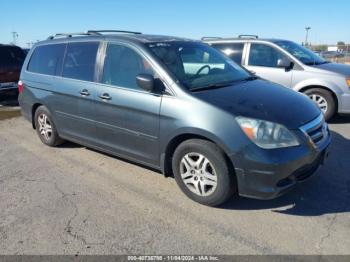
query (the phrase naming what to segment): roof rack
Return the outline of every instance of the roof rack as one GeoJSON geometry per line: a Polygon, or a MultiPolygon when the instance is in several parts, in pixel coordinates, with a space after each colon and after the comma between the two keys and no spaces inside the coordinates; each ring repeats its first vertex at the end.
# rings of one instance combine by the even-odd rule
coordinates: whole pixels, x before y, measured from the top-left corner
{"type": "Polygon", "coordinates": [[[102,35],[102,33],[119,33],[138,34],[142,34],[141,32],[137,32],[122,30],[89,30],[86,32],[67,33],[59,33],[48,37],[47,39],[50,40],[60,37],[69,37],[78,36],[97,35],[102,35]]]}
{"type": "Polygon", "coordinates": [[[208,37],[206,36],[201,38],[202,41],[207,40],[221,39],[223,38],[219,37],[208,37]]]}
{"type": "Polygon", "coordinates": [[[48,37],[47,39],[50,40],[60,37],[71,37],[75,36],[92,35],[99,35],[99,34],[92,32],[87,31],[89,32],[84,32],[68,33],[59,33],[48,37]]]}
{"type": "Polygon", "coordinates": [[[238,38],[249,38],[258,39],[258,35],[243,34],[241,35],[239,35],[238,38]]]}
{"type": "Polygon", "coordinates": [[[124,30],[90,30],[86,32],[89,33],[101,35],[103,33],[120,33],[137,34],[142,34],[141,32],[137,32],[124,30]]]}

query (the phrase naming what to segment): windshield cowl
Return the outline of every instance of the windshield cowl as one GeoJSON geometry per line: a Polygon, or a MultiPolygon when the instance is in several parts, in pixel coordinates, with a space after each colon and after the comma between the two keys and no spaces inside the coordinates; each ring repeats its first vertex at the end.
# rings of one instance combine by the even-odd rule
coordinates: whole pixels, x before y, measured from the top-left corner
{"type": "Polygon", "coordinates": [[[232,86],[240,82],[247,81],[252,81],[258,79],[258,77],[256,76],[248,76],[250,77],[240,79],[233,81],[218,83],[213,84],[205,86],[194,88],[190,89],[190,91],[194,91],[192,92],[199,91],[213,89],[218,88],[230,86],[232,86]]]}

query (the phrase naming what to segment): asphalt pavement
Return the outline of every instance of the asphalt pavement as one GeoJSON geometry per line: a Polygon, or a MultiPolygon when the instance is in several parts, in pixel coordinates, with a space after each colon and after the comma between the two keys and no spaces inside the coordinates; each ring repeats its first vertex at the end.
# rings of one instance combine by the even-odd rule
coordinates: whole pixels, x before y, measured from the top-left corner
{"type": "Polygon", "coordinates": [[[69,142],[55,149],[43,145],[29,123],[20,116],[16,104],[0,106],[0,191],[0,254],[218,254],[350,254],[350,117],[337,117],[330,125],[333,137],[329,159],[313,178],[301,184],[290,193],[275,200],[264,201],[242,198],[234,199],[221,208],[212,208],[200,205],[187,198],[178,188],[173,178],[164,178],[160,173],[69,142]]]}

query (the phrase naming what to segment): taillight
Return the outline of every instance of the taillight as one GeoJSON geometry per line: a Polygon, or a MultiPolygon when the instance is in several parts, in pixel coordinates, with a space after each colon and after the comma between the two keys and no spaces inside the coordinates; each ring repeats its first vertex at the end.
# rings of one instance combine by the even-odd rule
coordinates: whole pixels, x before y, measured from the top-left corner
{"type": "Polygon", "coordinates": [[[18,89],[19,93],[22,93],[23,91],[23,83],[24,82],[20,81],[18,83],[18,89]]]}

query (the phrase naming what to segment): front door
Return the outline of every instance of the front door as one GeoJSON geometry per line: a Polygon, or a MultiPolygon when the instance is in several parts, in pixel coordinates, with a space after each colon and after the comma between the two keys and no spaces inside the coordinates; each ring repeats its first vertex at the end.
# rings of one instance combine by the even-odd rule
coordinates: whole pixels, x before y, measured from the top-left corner
{"type": "Polygon", "coordinates": [[[136,83],[136,76],[139,74],[150,74],[156,77],[153,70],[145,57],[132,47],[119,44],[111,43],[107,45],[104,63],[104,67],[96,101],[97,125],[97,131],[99,142],[103,147],[114,153],[123,155],[136,160],[152,164],[159,166],[159,146],[158,142],[159,134],[159,113],[162,96],[158,94],[141,90],[136,83]]]}
{"type": "Polygon", "coordinates": [[[286,87],[291,87],[291,83],[292,79],[293,71],[292,69],[281,68],[277,66],[278,59],[284,58],[288,59],[284,54],[272,46],[266,44],[260,43],[251,43],[249,49],[248,47],[249,52],[245,66],[249,71],[256,73],[256,75],[264,79],[277,83],[286,87]]]}

